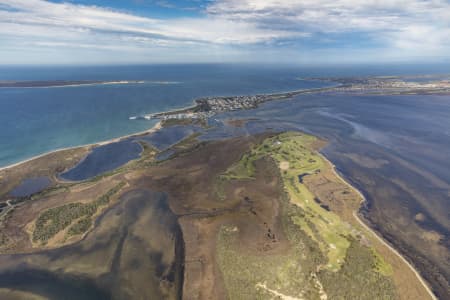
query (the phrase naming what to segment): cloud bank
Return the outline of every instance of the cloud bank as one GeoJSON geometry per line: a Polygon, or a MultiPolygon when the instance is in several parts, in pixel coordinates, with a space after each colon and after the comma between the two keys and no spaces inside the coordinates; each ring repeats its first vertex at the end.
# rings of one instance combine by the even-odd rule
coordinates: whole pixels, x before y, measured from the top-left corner
{"type": "Polygon", "coordinates": [[[141,16],[112,8],[68,3],[57,3],[40,0],[0,0],[0,63],[45,63],[114,62],[227,61],[266,60],[269,53],[271,60],[283,59],[300,60],[381,60],[450,58],[450,2],[441,0],[369,0],[365,1],[347,0],[220,0],[207,2],[198,16],[169,18],[141,16]]]}

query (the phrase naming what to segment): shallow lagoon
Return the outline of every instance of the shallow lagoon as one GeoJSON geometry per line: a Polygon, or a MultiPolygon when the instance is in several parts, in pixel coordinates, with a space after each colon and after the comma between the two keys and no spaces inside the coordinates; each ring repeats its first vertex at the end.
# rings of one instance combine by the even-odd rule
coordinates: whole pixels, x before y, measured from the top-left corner
{"type": "Polygon", "coordinates": [[[65,180],[74,181],[80,181],[85,180],[115,169],[125,164],[131,160],[139,158],[142,151],[141,145],[137,142],[131,139],[126,139],[121,141],[95,147],[84,159],[71,169],[61,174],[60,177],[65,180]]]}
{"type": "Polygon", "coordinates": [[[10,195],[14,197],[26,197],[43,190],[50,186],[52,182],[49,177],[43,176],[42,177],[38,177],[25,179],[16,187],[10,192],[10,195]]]}
{"type": "MultiPolygon", "coordinates": [[[[301,130],[328,139],[329,145],[322,152],[336,165],[338,171],[363,192],[367,199],[363,212],[374,228],[380,232],[416,265],[425,277],[434,283],[434,288],[443,293],[444,282],[435,282],[436,270],[445,276],[450,275],[448,238],[450,226],[448,217],[450,186],[450,152],[450,98],[446,96],[368,96],[319,94],[302,96],[293,99],[267,103],[254,110],[231,112],[215,116],[211,121],[216,127],[204,130],[199,139],[210,140],[269,131],[301,130]],[[239,126],[231,126],[229,120],[248,120],[239,126]]],[[[141,150],[135,140],[143,140],[142,136],[96,148],[85,160],[74,168],[73,178],[82,180],[124,164],[134,157],[138,157],[141,150]],[[124,154],[123,159],[115,165],[109,160],[120,153],[124,154]]],[[[145,138],[161,150],[198,130],[191,127],[173,126],[145,138]]]]}
{"type": "MultiPolygon", "coordinates": [[[[216,116],[220,129],[213,129],[204,135],[202,139],[213,139],[263,131],[301,130],[327,138],[331,142],[323,151],[345,177],[363,191],[369,202],[365,213],[372,224],[379,231],[415,264],[430,281],[435,281],[433,268],[438,269],[446,278],[450,278],[449,252],[450,168],[450,98],[446,96],[355,96],[322,94],[318,95],[300,96],[295,99],[268,103],[255,110],[234,112],[216,116]],[[231,118],[250,119],[248,123],[240,128],[227,126],[225,121],[231,118]],[[432,239],[427,239],[433,231],[432,239]]],[[[182,106],[191,101],[195,96],[225,94],[248,94],[262,92],[274,77],[266,76],[264,81],[258,75],[244,81],[245,76],[224,83],[219,81],[231,74],[226,72],[210,81],[189,81],[187,70],[180,82],[190,82],[181,86],[82,87],[78,89],[4,90],[0,92],[1,103],[6,108],[0,120],[17,126],[4,125],[10,132],[4,132],[0,139],[12,142],[0,150],[0,164],[4,165],[61,146],[91,142],[145,129],[151,126],[149,122],[129,121],[128,116],[182,106]],[[92,121],[84,124],[79,120],[85,117],[92,121]],[[66,105],[82,106],[79,111],[66,105]],[[9,114],[10,109],[19,112],[16,116],[9,114]],[[95,93],[97,98],[83,97],[95,93]],[[47,103],[54,111],[44,109],[47,103]],[[70,115],[59,114],[64,111],[71,111],[70,115]],[[69,121],[61,124],[60,117],[69,121]],[[42,118],[48,118],[43,127],[42,118]],[[61,99],[68,100],[62,104],[61,99]]],[[[91,250],[86,250],[80,254],[82,247],[75,246],[59,251],[53,251],[52,262],[69,253],[74,262],[84,255],[87,260],[91,250]]],[[[302,85],[291,78],[278,80],[271,88],[283,90],[302,85]]],[[[82,172],[96,174],[94,163],[82,172]]],[[[45,254],[32,256],[37,261],[45,254]]],[[[103,239],[102,248],[111,240],[103,239]]],[[[12,257],[2,257],[4,263],[12,257]]],[[[443,289],[435,284],[434,289],[443,289]]],[[[155,78],[161,75],[154,73],[155,78]]]]}

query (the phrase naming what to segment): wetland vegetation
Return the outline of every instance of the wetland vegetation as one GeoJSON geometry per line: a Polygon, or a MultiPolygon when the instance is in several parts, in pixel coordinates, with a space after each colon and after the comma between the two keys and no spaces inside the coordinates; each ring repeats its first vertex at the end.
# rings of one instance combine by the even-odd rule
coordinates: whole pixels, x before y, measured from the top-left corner
{"type": "MultiPolygon", "coordinates": [[[[93,294],[102,293],[111,297],[138,298],[142,296],[163,299],[270,299],[275,298],[302,299],[423,299],[426,293],[422,291],[414,297],[404,291],[417,281],[410,273],[403,273],[405,266],[356,221],[353,213],[359,208],[361,198],[333,172],[332,165],[317,152],[325,143],[317,138],[300,132],[266,133],[212,141],[199,141],[200,132],[194,132],[168,148],[171,155],[158,161],[157,154],[161,152],[140,138],[141,156],[117,168],[79,182],[58,181],[55,176],[62,168],[54,168],[43,174],[53,180],[54,185],[23,200],[2,220],[3,232],[7,239],[0,247],[1,276],[20,277],[24,258],[29,262],[25,270],[43,270],[48,278],[81,276],[93,294]],[[11,253],[29,253],[18,257],[11,253]]],[[[40,290],[34,290],[32,277],[29,281],[0,286],[0,297],[12,289],[18,295],[42,295],[40,290]]],[[[41,283],[51,291],[61,292],[59,281],[45,280],[41,283]]],[[[34,174],[18,173],[15,183],[34,174]]],[[[65,165],[66,169],[75,164],[74,160],[65,165]]],[[[42,157],[43,164],[52,158],[42,157]]]]}
{"type": "Polygon", "coordinates": [[[99,197],[98,199],[85,203],[78,202],[52,208],[47,210],[40,214],[35,223],[32,236],[33,242],[38,243],[45,244],[57,234],[68,227],[69,227],[66,235],[69,237],[73,235],[84,234],[91,226],[93,222],[92,218],[98,211],[101,207],[106,205],[110,202],[110,198],[120,190],[125,184],[125,182],[121,182],[105,194],[99,197]]]}

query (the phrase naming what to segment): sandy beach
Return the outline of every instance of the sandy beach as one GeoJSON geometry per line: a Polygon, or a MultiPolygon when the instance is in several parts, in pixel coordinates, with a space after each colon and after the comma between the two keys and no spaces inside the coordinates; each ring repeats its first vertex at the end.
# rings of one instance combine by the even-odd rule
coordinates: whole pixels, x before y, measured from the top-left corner
{"type": "Polygon", "coordinates": [[[4,167],[0,167],[0,171],[12,168],[17,166],[34,160],[45,156],[54,153],[67,150],[84,147],[101,146],[117,142],[123,139],[153,133],[163,128],[161,122],[157,122],[153,127],[149,129],[144,131],[123,136],[104,141],[88,144],[57,149],[52,151],[37,155],[30,158],[4,167]]]}
{"type": "MultiPolygon", "coordinates": [[[[419,273],[404,256],[400,254],[397,250],[386,241],[376,232],[372,229],[362,220],[358,214],[358,211],[353,211],[353,216],[356,220],[363,228],[369,232],[380,242],[385,246],[393,253],[401,259],[410,269],[412,271],[423,286],[429,295],[431,299],[436,300],[438,299],[431,290],[426,282],[419,273]]],[[[332,169],[335,176],[351,189],[355,191],[362,199],[361,204],[367,201],[366,197],[364,196],[362,192],[355,187],[344,179],[337,171],[335,166],[329,159],[325,157],[322,153],[318,152],[319,154],[326,162],[332,166],[332,169]]]]}
{"type": "MultiPolygon", "coordinates": [[[[135,137],[156,132],[162,128],[162,123],[159,122],[151,128],[147,130],[123,136],[100,142],[64,148],[58,149],[38,155],[11,165],[0,168],[0,171],[12,168],[25,163],[56,152],[68,150],[77,148],[86,147],[101,146],[117,142],[130,137],[135,137]]],[[[365,223],[363,221],[359,216],[357,211],[353,211],[353,216],[358,223],[366,230],[372,234],[375,238],[402,260],[415,275],[429,295],[433,300],[437,299],[426,282],[415,268],[401,254],[365,223]]],[[[331,166],[334,173],[342,182],[356,192],[361,197],[362,201],[361,203],[367,201],[362,192],[348,182],[338,173],[334,164],[327,158],[323,154],[319,153],[320,156],[331,166]]]]}

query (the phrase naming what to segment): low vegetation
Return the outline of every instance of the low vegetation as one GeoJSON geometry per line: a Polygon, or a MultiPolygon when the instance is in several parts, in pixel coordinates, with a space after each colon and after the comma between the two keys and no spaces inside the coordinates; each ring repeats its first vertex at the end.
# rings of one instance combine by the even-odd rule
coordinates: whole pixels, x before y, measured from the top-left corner
{"type": "Polygon", "coordinates": [[[80,219],[74,224],[70,227],[68,231],[68,235],[72,236],[73,235],[77,235],[85,233],[91,226],[92,225],[92,221],[91,216],[87,216],[87,217],[80,219]]]}
{"type": "Polygon", "coordinates": [[[326,163],[314,149],[315,138],[304,134],[291,132],[282,134],[269,138],[246,154],[218,178],[218,194],[223,197],[223,185],[234,180],[253,180],[255,173],[255,161],[269,156],[279,167],[285,195],[281,205],[281,217],[283,228],[291,246],[287,253],[262,256],[242,251],[236,241],[240,228],[227,226],[223,227],[218,238],[218,261],[231,299],[244,295],[260,298],[319,299],[329,298],[334,299],[395,299],[395,289],[390,276],[390,267],[365,240],[363,234],[347,223],[342,221],[340,217],[314,200],[316,196],[303,184],[302,177],[318,174],[326,167],[326,163]]]}
{"type": "Polygon", "coordinates": [[[315,278],[310,275],[317,271],[317,266],[326,263],[326,259],[316,242],[309,237],[298,225],[293,222],[293,217],[301,213],[302,209],[290,203],[287,198],[281,202],[282,225],[286,236],[292,246],[288,250],[271,254],[258,254],[241,248],[238,238],[240,228],[231,226],[223,226],[219,233],[217,245],[219,267],[224,275],[224,279],[230,299],[276,299],[286,297],[286,299],[320,299],[320,291],[317,287],[315,278]]]}
{"type": "Polygon", "coordinates": [[[303,212],[299,215],[294,217],[293,221],[298,225],[314,240],[320,245],[322,251],[326,253],[329,259],[327,267],[336,271],[342,262],[346,251],[350,244],[346,237],[351,231],[349,225],[340,221],[339,217],[335,214],[326,210],[314,201],[315,196],[309,191],[305,185],[299,182],[299,176],[306,174],[313,174],[320,171],[324,166],[324,162],[319,155],[314,152],[312,145],[317,139],[312,136],[299,133],[285,133],[280,135],[267,139],[261,144],[242,156],[241,160],[229,168],[226,173],[221,176],[221,180],[234,180],[251,179],[254,175],[254,162],[262,157],[269,156],[279,165],[284,186],[291,202],[302,208],[303,212]]]}
{"type": "Polygon", "coordinates": [[[44,212],[37,218],[32,236],[33,242],[45,244],[53,237],[61,231],[69,227],[67,234],[70,236],[84,233],[89,229],[92,223],[92,218],[97,212],[100,207],[106,205],[110,202],[110,198],[120,190],[126,183],[121,182],[99,198],[89,203],[71,203],[49,209],[44,212]]]}
{"type": "Polygon", "coordinates": [[[338,272],[332,272],[325,270],[319,273],[320,280],[330,299],[396,299],[395,287],[392,281],[385,276],[375,270],[378,258],[374,253],[373,249],[367,247],[362,245],[356,240],[352,239],[346,255],[345,262],[338,272]]]}

